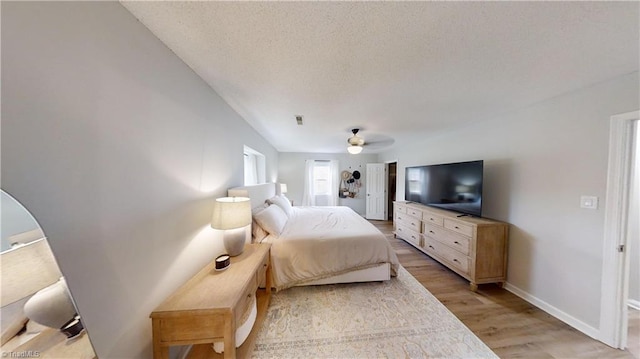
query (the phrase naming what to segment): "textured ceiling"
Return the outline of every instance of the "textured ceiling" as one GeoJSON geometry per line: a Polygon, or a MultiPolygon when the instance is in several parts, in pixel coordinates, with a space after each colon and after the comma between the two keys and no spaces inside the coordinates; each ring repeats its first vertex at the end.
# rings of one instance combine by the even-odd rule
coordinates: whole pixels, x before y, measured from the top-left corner
{"type": "MultiPolygon", "coordinates": [[[[153,2],[134,1],[121,3],[211,86],[231,106],[281,152],[345,152],[351,127],[362,127],[360,135],[370,142],[374,140],[394,146],[471,122],[479,121],[620,75],[639,70],[639,3],[584,2],[153,2]],[[304,126],[297,126],[295,118],[299,114],[304,115],[304,126]]],[[[365,153],[391,148],[378,145],[365,147],[365,153]]]]}

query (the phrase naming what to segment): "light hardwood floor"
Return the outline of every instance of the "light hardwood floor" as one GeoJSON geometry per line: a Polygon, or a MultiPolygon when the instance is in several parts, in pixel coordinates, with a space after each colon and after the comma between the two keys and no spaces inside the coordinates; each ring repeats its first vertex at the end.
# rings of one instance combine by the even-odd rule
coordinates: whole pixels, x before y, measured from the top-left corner
{"type": "MultiPolygon", "coordinates": [[[[402,240],[393,237],[392,221],[370,221],[386,235],[398,255],[401,264],[421,283],[501,358],[633,358],[640,359],[636,348],[634,352],[617,350],[587,336],[509,292],[493,284],[481,285],[476,293],[470,291],[467,281],[402,240]]],[[[640,317],[636,311],[631,313],[629,343],[640,343],[639,329],[640,317]]]]}
{"type": "MultiPolygon", "coordinates": [[[[370,221],[386,235],[398,255],[401,264],[424,286],[501,358],[632,358],[639,359],[640,329],[640,311],[630,311],[629,343],[631,351],[623,351],[611,348],[585,335],[507,291],[494,285],[480,285],[476,293],[470,291],[468,282],[456,274],[402,240],[394,238],[392,221],[370,221]]],[[[188,359],[217,359],[223,356],[214,352],[209,345],[195,345],[188,359]]],[[[256,328],[238,351],[238,358],[246,357],[255,343],[256,328]]],[[[264,319],[264,314],[256,320],[256,326],[260,326],[264,319]]]]}

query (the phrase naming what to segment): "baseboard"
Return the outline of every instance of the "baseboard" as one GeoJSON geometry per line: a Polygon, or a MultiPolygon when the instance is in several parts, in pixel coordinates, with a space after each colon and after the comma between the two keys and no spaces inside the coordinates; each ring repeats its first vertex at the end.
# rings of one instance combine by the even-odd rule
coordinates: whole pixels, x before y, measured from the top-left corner
{"type": "Polygon", "coordinates": [[[639,310],[640,310],[640,301],[631,299],[629,299],[627,305],[628,303],[628,306],[634,309],[639,310]]]}
{"type": "Polygon", "coordinates": [[[517,296],[547,313],[567,324],[594,339],[599,340],[600,334],[599,329],[593,327],[570,315],[544,301],[513,285],[507,282],[504,287],[507,290],[517,296]]]}

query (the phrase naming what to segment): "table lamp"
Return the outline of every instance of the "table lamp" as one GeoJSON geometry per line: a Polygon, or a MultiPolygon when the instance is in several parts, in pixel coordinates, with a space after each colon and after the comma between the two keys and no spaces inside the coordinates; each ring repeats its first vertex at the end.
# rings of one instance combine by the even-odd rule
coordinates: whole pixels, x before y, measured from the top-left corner
{"type": "Polygon", "coordinates": [[[224,245],[228,255],[233,256],[239,255],[244,251],[245,237],[245,227],[251,224],[252,217],[250,199],[246,197],[224,197],[215,199],[211,226],[213,229],[224,230],[223,238],[224,245]]]}

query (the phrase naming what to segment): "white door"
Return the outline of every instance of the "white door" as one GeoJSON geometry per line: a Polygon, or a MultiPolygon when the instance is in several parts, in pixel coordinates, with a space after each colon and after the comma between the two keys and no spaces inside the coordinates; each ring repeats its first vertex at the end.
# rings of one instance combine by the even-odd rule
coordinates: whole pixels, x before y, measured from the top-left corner
{"type": "Polygon", "coordinates": [[[385,164],[381,163],[368,163],[366,166],[366,213],[365,217],[368,219],[381,220],[385,220],[385,164]]]}

